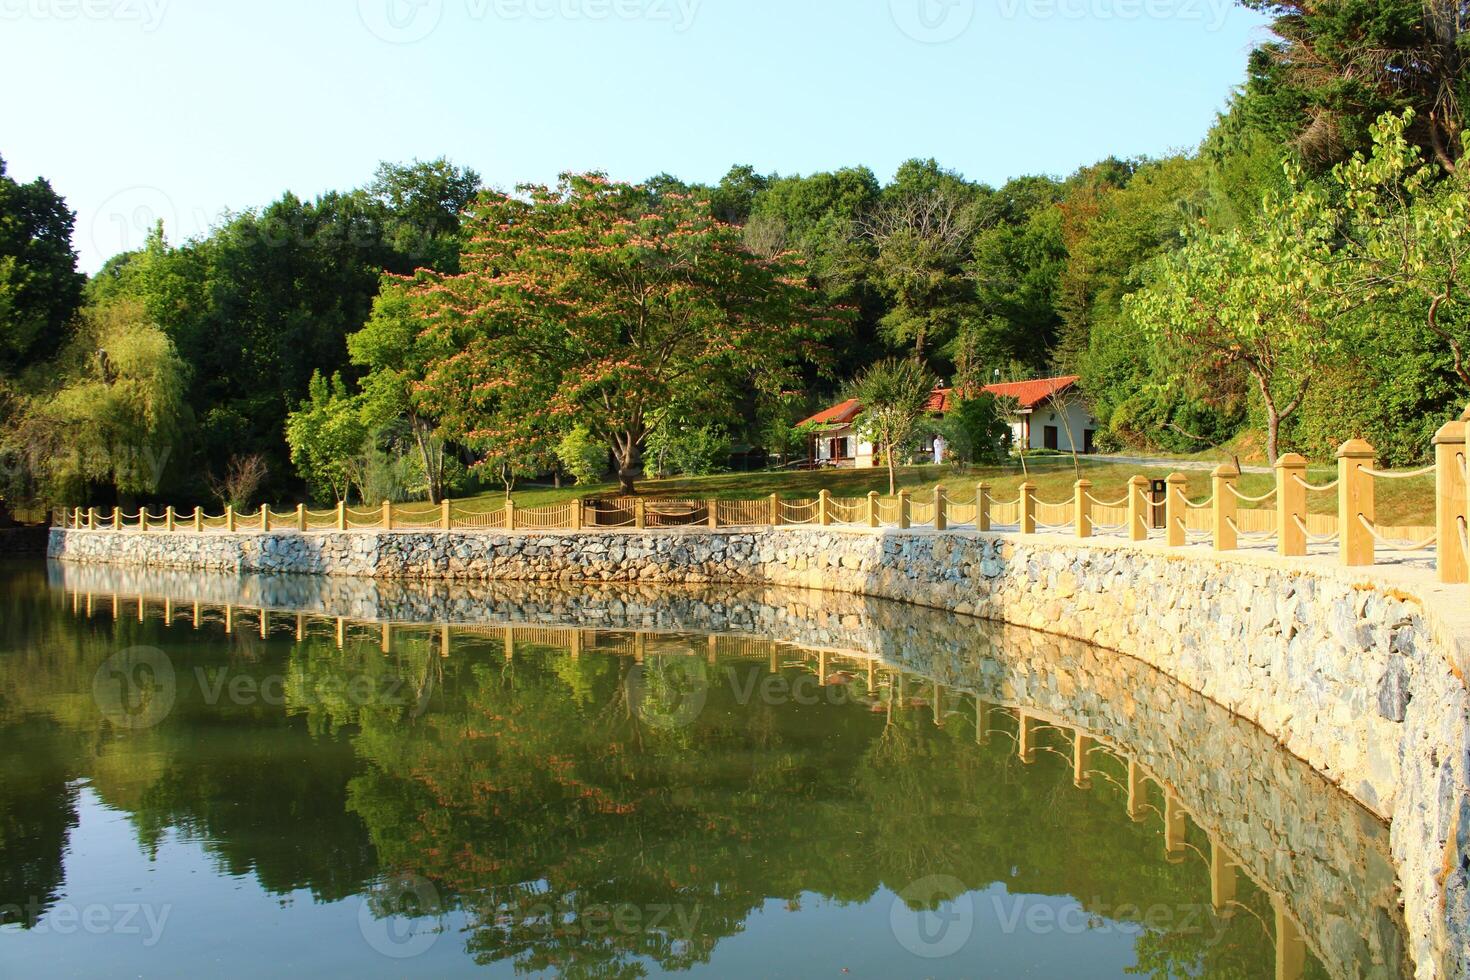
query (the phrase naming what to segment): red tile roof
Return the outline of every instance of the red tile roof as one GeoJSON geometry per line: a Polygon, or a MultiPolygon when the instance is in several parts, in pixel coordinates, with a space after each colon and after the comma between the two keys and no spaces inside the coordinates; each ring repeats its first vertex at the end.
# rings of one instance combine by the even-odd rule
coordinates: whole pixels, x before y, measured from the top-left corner
{"type": "Polygon", "coordinates": [[[803,421],[800,425],[839,425],[849,423],[856,419],[862,412],[862,404],[856,399],[849,399],[841,403],[825,410],[803,421]]]}
{"type": "MultiPolygon", "coordinates": [[[[989,385],[983,390],[993,395],[1015,399],[1022,409],[1032,409],[1076,386],[1080,380],[1079,375],[989,385]]],[[[855,399],[849,399],[806,420],[801,424],[826,425],[845,425],[855,420],[862,413],[862,404],[855,399]]],[[[932,394],[927,407],[929,412],[936,414],[947,414],[953,407],[955,390],[951,388],[938,388],[932,394]]]]}
{"type": "Polygon", "coordinates": [[[1066,376],[1053,378],[990,385],[985,388],[986,392],[1001,397],[1015,398],[1022,408],[1033,408],[1076,386],[1080,380],[1080,376],[1066,376]]]}

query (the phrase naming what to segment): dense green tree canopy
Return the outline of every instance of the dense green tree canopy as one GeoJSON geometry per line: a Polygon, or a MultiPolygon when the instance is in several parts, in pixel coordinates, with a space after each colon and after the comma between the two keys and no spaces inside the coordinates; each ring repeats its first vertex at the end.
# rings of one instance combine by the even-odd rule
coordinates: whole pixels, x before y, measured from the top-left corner
{"type": "Polygon", "coordinates": [[[67,338],[81,298],[85,278],[76,269],[77,257],[71,242],[75,215],[44,178],[22,185],[7,175],[5,161],[0,157],[0,375],[11,372],[56,353],[67,338]]]}
{"type": "MultiPolygon", "coordinates": [[[[160,226],[138,250],[113,257],[87,282],[76,272],[71,211],[44,179],[20,185],[0,166],[0,420],[0,451],[25,455],[21,438],[85,372],[69,342],[86,318],[124,302],[165,337],[184,367],[174,455],[156,493],[179,505],[198,501],[236,460],[260,456],[275,500],[302,496],[313,479],[292,464],[284,434],[292,412],[310,409],[312,376],[339,376],[368,433],[359,468],[394,472],[397,490],[438,500],[463,484],[467,462],[500,481],[550,476],[558,467],[557,445],[579,425],[633,473],[656,418],[787,456],[794,422],[829,402],[873,363],[910,354],[941,381],[960,384],[1054,373],[1079,373],[1104,446],[1183,451],[1274,432],[1278,447],[1322,453],[1346,433],[1367,435],[1393,461],[1421,459],[1439,422],[1460,412],[1467,394],[1465,290],[1459,233],[1470,39],[1464,0],[1241,0],[1273,18],[1273,28],[1243,66],[1243,83],[1196,149],[1148,159],[1119,152],[1067,175],[1020,175],[994,189],[922,156],[905,161],[887,179],[861,164],[800,175],[736,165],[710,186],[659,173],[596,214],[580,188],[480,196],[480,175],[443,158],[384,164],[360,187],[304,199],[292,194],[227,216],[202,237],[172,242],[160,226]],[[1208,357],[1179,372],[1179,349],[1124,315],[1129,301],[1160,311],[1208,240],[1224,244],[1219,260],[1271,237],[1286,204],[1302,193],[1321,193],[1323,219],[1350,247],[1355,277],[1336,283],[1355,341],[1316,361],[1306,395],[1269,399],[1242,359],[1225,369],[1208,357]],[[629,322],[631,288],[657,282],[646,317],[672,346],[611,325],[629,322]],[[841,344],[809,344],[834,312],[845,326],[841,344]],[[1399,121],[1396,137],[1375,147],[1374,124],[1384,113],[1399,121]],[[743,339],[730,350],[711,340],[733,323],[743,339]],[[678,352],[651,374],[644,355],[678,352]],[[780,357],[751,356],[753,338],[780,357]]],[[[9,499],[67,490],[106,505],[121,492],[110,479],[61,482],[28,470],[6,471],[9,499]]]]}

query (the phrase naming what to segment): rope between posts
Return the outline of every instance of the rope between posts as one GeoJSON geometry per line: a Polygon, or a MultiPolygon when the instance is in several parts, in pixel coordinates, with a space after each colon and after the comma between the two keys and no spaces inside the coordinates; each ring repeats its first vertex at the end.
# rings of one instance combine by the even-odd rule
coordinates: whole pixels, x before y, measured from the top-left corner
{"type": "Polygon", "coordinates": [[[1197,510],[1203,510],[1212,507],[1214,503],[1214,498],[1213,494],[1198,503],[1189,500],[1189,499],[1182,490],[1176,491],[1179,498],[1185,505],[1188,509],[1197,510]]]}
{"type": "Polygon", "coordinates": [[[1264,495],[1258,496],[1248,496],[1243,494],[1233,485],[1227,483],[1227,488],[1239,501],[1249,503],[1262,503],[1272,498],[1278,493],[1278,489],[1274,488],[1264,495]]]}
{"type": "Polygon", "coordinates": [[[1312,543],[1327,543],[1335,541],[1339,538],[1341,532],[1336,532],[1326,535],[1314,535],[1309,532],[1305,523],[1299,515],[1293,514],[1291,517],[1297,527],[1303,534],[1308,541],[1312,543]]]}
{"type": "Polygon", "coordinates": [[[1250,532],[1242,531],[1233,518],[1227,518],[1226,522],[1239,538],[1246,540],[1268,540],[1275,537],[1275,532],[1250,532]]]}
{"type": "Polygon", "coordinates": [[[1406,551],[1421,551],[1436,543],[1438,539],[1438,533],[1423,541],[1412,543],[1395,541],[1388,539],[1379,533],[1375,525],[1360,513],[1357,518],[1363,526],[1378,543],[1393,550],[1406,551]]]}
{"type": "Polygon", "coordinates": [[[1304,479],[1299,475],[1293,474],[1292,479],[1299,485],[1310,491],[1323,492],[1334,490],[1342,483],[1340,478],[1329,483],[1321,485],[1314,485],[1304,479]]]}
{"type": "Polygon", "coordinates": [[[1127,495],[1116,501],[1102,501],[1090,493],[1086,493],[1085,496],[1093,505],[1101,507],[1116,508],[1124,506],[1128,503],[1129,499],[1127,495]]]}
{"type": "Polygon", "coordinates": [[[1467,529],[1467,522],[1465,517],[1460,517],[1457,519],[1458,527],[1458,532],[1464,554],[1470,558],[1470,529],[1467,529]]]}
{"type": "Polygon", "coordinates": [[[1402,472],[1381,471],[1365,467],[1361,467],[1361,472],[1372,477],[1386,479],[1408,479],[1417,478],[1434,473],[1437,466],[1431,465],[1418,470],[1402,472]]]}

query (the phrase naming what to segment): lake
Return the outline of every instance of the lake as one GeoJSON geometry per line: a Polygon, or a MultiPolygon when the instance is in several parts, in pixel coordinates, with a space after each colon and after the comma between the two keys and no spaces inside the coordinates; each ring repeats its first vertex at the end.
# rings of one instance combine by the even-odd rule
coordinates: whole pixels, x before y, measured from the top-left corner
{"type": "Polygon", "coordinates": [[[1254,727],[1133,659],[1066,640],[886,602],[783,590],[421,585],[170,573],[34,562],[0,565],[0,976],[312,976],[1119,977],[1395,976],[1409,971],[1386,828],[1254,727]]]}

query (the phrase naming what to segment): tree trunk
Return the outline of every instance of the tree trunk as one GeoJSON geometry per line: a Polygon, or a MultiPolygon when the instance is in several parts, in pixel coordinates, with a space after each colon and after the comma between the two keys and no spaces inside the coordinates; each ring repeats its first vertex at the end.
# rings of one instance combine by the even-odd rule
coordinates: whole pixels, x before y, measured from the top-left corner
{"type": "Polygon", "coordinates": [[[896,496],[897,492],[895,454],[890,444],[885,450],[889,479],[890,483],[889,496],[896,496]]]}
{"type": "Polygon", "coordinates": [[[1274,468],[1279,458],[1279,442],[1281,419],[1269,397],[1266,402],[1267,422],[1266,451],[1268,465],[1274,468]]]}
{"type": "Polygon", "coordinates": [[[440,485],[434,467],[430,449],[419,433],[415,432],[415,438],[419,448],[424,469],[428,495],[430,504],[440,504],[440,485]]]}
{"type": "Polygon", "coordinates": [[[1279,457],[1280,426],[1301,407],[1310,388],[1311,382],[1310,378],[1302,382],[1297,392],[1285,406],[1279,408],[1264,375],[1257,374],[1257,381],[1267,413],[1267,452],[1269,465],[1274,467],[1279,457]]]}
{"type": "Polygon", "coordinates": [[[638,439],[631,433],[622,433],[615,438],[614,454],[618,465],[619,491],[625,495],[636,495],[636,480],[641,474],[641,453],[638,439]]]}

